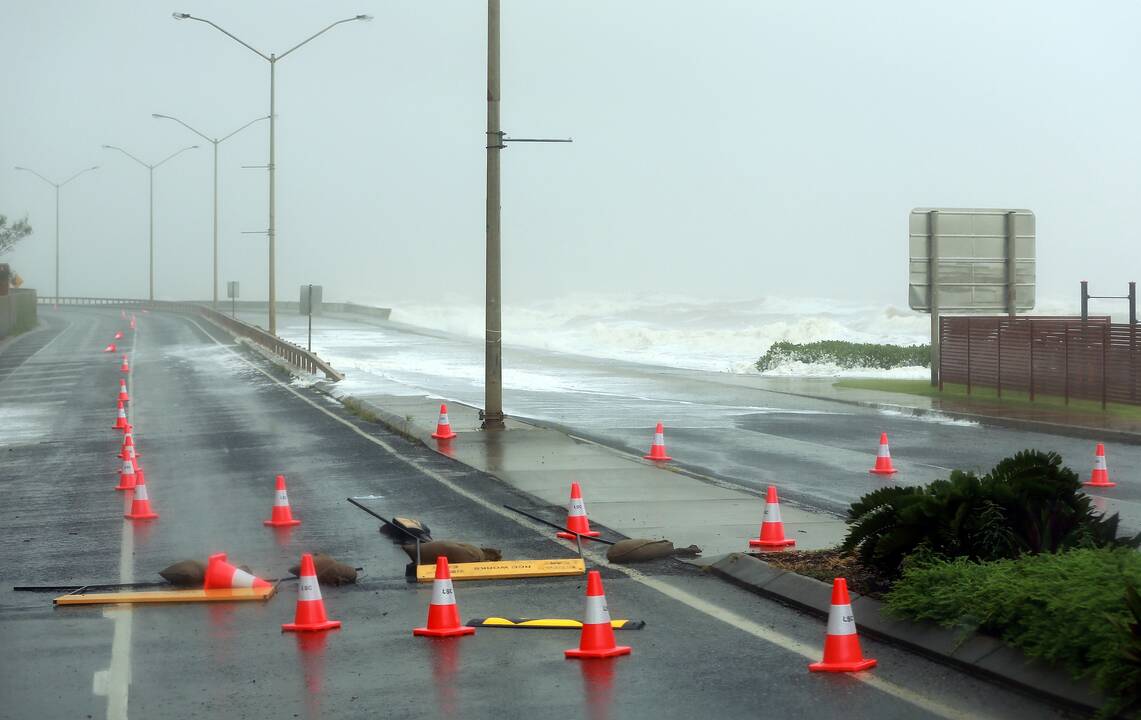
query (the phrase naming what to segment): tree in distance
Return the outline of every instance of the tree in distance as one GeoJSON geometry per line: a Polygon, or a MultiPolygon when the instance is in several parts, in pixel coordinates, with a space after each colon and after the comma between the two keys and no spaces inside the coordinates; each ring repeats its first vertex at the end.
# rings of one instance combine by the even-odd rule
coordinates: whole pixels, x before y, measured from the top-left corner
{"type": "Polygon", "coordinates": [[[16,244],[32,233],[32,228],[28,223],[26,217],[20,220],[15,221],[10,224],[8,218],[0,213],[0,256],[13,249],[16,244]]]}

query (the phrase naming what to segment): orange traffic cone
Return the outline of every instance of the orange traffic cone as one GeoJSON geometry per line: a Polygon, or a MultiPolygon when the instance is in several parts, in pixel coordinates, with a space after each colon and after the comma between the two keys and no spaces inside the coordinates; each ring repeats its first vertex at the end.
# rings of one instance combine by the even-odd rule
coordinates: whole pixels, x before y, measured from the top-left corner
{"type": "Polygon", "coordinates": [[[873,474],[890,475],[897,472],[892,463],[887,434],[883,432],[880,439],[878,452],[874,468],[868,471],[873,474]]]}
{"type": "Polygon", "coordinates": [[[426,627],[413,629],[414,636],[447,637],[468,635],[476,633],[475,627],[461,626],[447,558],[441,555],[437,559],[436,570],[426,627]]]}
{"type": "Polygon", "coordinates": [[[276,492],[271,519],[262,521],[264,525],[274,527],[282,527],[300,525],[301,521],[292,517],[284,476],[276,475],[276,492]]]}
{"type": "Polygon", "coordinates": [[[129,425],[124,434],[124,438],[119,455],[120,459],[135,461],[137,456],[133,442],[133,437],[129,425]]]}
{"type": "Polygon", "coordinates": [[[119,485],[114,489],[119,490],[131,490],[135,488],[137,483],[137,479],[135,469],[135,462],[133,458],[129,459],[124,458],[122,463],[120,472],[119,485]]]}
{"type": "Polygon", "coordinates": [[[863,658],[860,646],[845,578],[835,578],[833,588],[823,656],[823,661],[809,665],[810,671],[825,672],[850,672],[868,669],[876,665],[876,659],[863,658]]]}
{"type": "Polygon", "coordinates": [[[120,371],[124,373],[129,373],[130,372],[127,356],[123,353],[121,362],[120,371]]]}
{"type": "Polygon", "coordinates": [[[645,455],[644,459],[659,461],[668,461],[673,459],[667,455],[664,440],[664,430],[663,423],[658,422],[656,426],[653,442],[649,454],[645,455]]]}
{"type": "Polygon", "coordinates": [[[153,512],[151,508],[145,483],[145,479],[140,472],[136,477],[136,483],[133,489],[134,491],[131,509],[130,513],[124,515],[125,518],[136,520],[146,520],[159,518],[158,514],[153,512]]]}
{"type": "Polygon", "coordinates": [[[117,347],[115,343],[110,343],[104,348],[103,353],[112,353],[117,352],[117,347]]]}
{"type": "MultiPolygon", "coordinates": [[[[301,559],[300,575],[298,581],[298,596],[294,623],[282,624],[282,631],[321,631],[339,628],[342,622],[328,619],[320,590],[312,555],[304,552],[301,559]]],[[[278,476],[280,485],[281,476],[278,476]]]]}
{"type": "Polygon", "coordinates": [[[119,399],[117,406],[117,418],[115,424],[113,425],[113,429],[122,430],[126,430],[129,426],[127,420],[123,401],[119,399]]]}
{"type": "Polygon", "coordinates": [[[123,377],[120,380],[120,386],[118,398],[119,401],[124,403],[129,402],[129,395],[127,390],[126,381],[123,377]]]}
{"type": "Polygon", "coordinates": [[[457,436],[451,428],[446,404],[441,404],[437,428],[431,437],[437,439],[451,439],[457,436]]]}
{"type": "Polygon", "coordinates": [[[1116,486],[1116,483],[1109,480],[1104,444],[1099,442],[1096,446],[1094,467],[1092,471],[1090,480],[1082,484],[1091,487],[1100,487],[1107,488],[1116,486]]]}
{"type": "Polygon", "coordinates": [[[135,330],[136,328],[136,319],[134,314],[132,313],[131,317],[130,318],[130,324],[129,326],[131,330],[135,330]]]}
{"type": "Polygon", "coordinates": [[[249,587],[271,587],[270,583],[228,563],[226,553],[217,553],[209,557],[205,576],[204,589],[227,589],[249,587]]]}
{"type": "Polygon", "coordinates": [[[115,340],[119,340],[123,338],[123,332],[121,331],[116,331],[115,335],[114,333],[114,338],[115,340]]]}
{"type": "Polygon", "coordinates": [[[573,532],[556,532],[557,537],[573,540],[577,537],[575,533],[582,536],[595,537],[600,536],[599,532],[591,530],[585,508],[579,483],[572,481],[568,512],[565,526],[573,532]]]}
{"type": "Polygon", "coordinates": [[[785,539],[776,486],[768,486],[765,507],[759,537],[748,541],[749,546],[767,548],[783,548],[795,545],[795,539],[785,539]]]}
{"type": "Polygon", "coordinates": [[[565,650],[565,657],[585,659],[614,657],[631,653],[631,647],[616,645],[610,616],[599,571],[593,570],[588,573],[586,596],[586,609],[578,648],[565,650]]]}

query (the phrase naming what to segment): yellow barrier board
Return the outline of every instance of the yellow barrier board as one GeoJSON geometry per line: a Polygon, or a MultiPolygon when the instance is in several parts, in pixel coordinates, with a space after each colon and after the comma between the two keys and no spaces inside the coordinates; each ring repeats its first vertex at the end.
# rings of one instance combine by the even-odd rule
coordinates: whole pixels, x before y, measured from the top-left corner
{"type": "Polygon", "coordinates": [[[209,590],[201,589],[163,591],[109,593],[71,594],[55,598],[54,605],[82,605],[127,603],[131,604],[205,602],[228,602],[266,600],[274,594],[275,587],[267,588],[242,588],[209,590]]]}
{"type": "MultiPolygon", "coordinates": [[[[586,573],[585,562],[582,558],[567,558],[563,559],[525,560],[449,564],[450,572],[453,580],[486,580],[581,575],[586,573]]],[[[435,564],[417,566],[417,582],[431,582],[435,575],[435,564]]]]}
{"type": "MultiPolygon", "coordinates": [[[[474,627],[527,628],[550,629],[581,629],[582,621],[571,619],[552,618],[538,619],[491,617],[469,620],[465,625],[474,627]]],[[[645,621],[638,621],[622,619],[611,619],[612,628],[629,630],[642,629],[645,625],[645,621]]]]}

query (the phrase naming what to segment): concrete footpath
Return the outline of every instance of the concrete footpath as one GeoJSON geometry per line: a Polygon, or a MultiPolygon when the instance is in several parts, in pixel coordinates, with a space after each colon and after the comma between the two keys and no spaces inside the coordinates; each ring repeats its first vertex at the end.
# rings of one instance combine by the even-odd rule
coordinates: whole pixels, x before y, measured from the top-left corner
{"type": "MultiPolygon", "coordinates": [[[[750,489],[698,475],[663,463],[655,463],[552,429],[509,419],[507,431],[494,433],[480,431],[478,409],[452,402],[448,407],[451,425],[458,437],[447,441],[433,440],[441,400],[425,396],[368,395],[348,398],[333,384],[321,382],[316,385],[340,401],[358,405],[391,428],[473,468],[487,472],[553,506],[566,506],[571,482],[580,481],[590,521],[628,537],[669,538],[678,548],[696,543],[706,556],[745,551],[748,539],[758,535],[764,507],[764,495],[750,489]]],[[[781,508],[787,536],[795,539],[799,550],[832,547],[843,537],[845,525],[840,517],[782,500],[781,508]]],[[[648,452],[652,437],[645,438],[648,452]]],[[[670,430],[666,427],[667,450],[670,430]]]]}

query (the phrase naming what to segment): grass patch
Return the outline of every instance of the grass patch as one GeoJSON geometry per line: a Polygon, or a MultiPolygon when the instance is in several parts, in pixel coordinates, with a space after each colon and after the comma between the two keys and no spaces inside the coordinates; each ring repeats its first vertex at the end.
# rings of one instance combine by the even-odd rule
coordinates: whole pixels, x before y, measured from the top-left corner
{"type": "Polygon", "coordinates": [[[931,359],[930,345],[903,346],[887,344],[856,343],[845,341],[823,341],[811,343],[794,343],[781,341],[773,344],[755,364],[758,371],[764,372],[788,362],[821,363],[833,364],[843,368],[878,368],[887,369],[914,366],[929,366],[931,359]]]}
{"type": "Polygon", "coordinates": [[[346,398],[341,401],[344,407],[351,413],[367,422],[374,423],[379,422],[379,417],[370,410],[365,407],[363,403],[353,398],[346,398]]]}
{"type": "Polygon", "coordinates": [[[997,405],[1014,409],[1047,409],[1116,417],[1141,421],[1141,406],[1111,403],[1103,410],[1099,401],[1071,399],[1068,405],[1062,397],[1038,394],[1032,403],[1027,392],[1004,390],[1002,398],[998,397],[997,390],[993,388],[973,386],[971,394],[967,393],[965,385],[945,384],[942,392],[925,379],[859,378],[846,378],[835,381],[834,387],[853,389],[900,393],[940,399],[960,401],[967,403],[975,402],[989,406],[997,405]]]}
{"type": "Polygon", "coordinates": [[[1084,549],[1056,554],[1027,555],[1017,559],[977,563],[966,560],[943,561],[928,557],[915,557],[886,597],[886,612],[905,619],[933,621],[946,627],[996,636],[1031,657],[1065,668],[1076,678],[1089,678],[1112,699],[1102,713],[1107,716],[1135,697],[1141,680],[1141,671],[1125,655],[1132,641],[1128,626],[1134,619],[1126,601],[1126,585],[1141,586],[1141,555],[1130,549],[1084,549]]]}

